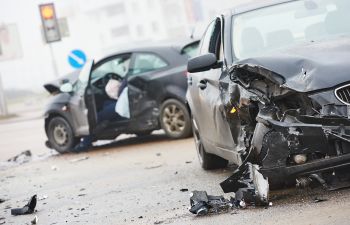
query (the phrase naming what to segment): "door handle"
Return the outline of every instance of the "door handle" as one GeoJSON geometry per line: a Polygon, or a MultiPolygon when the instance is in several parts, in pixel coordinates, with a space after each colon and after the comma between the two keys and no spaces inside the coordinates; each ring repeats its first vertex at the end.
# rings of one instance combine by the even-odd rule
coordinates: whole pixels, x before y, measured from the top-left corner
{"type": "Polygon", "coordinates": [[[202,80],[197,84],[198,88],[201,88],[199,89],[204,90],[207,86],[207,80],[202,80]]]}

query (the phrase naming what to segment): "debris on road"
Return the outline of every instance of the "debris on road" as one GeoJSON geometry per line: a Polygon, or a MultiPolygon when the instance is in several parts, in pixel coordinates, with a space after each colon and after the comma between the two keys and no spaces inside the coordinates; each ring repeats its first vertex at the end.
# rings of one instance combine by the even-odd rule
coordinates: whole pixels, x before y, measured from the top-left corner
{"type": "Polygon", "coordinates": [[[48,198],[48,196],[47,195],[43,195],[37,198],[39,200],[44,200],[48,198]]]}
{"type": "Polygon", "coordinates": [[[188,164],[192,163],[192,161],[187,161],[184,163],[188,164]]]}
{"type": "Polygon", "coordinates": [[[34,218],[31,222],[31,224],[34,225],[38,223],[38,218],[36,214],[34,218]]]}
{"type": "Polygon", "coordinates": [[[28,162],[31,161],[32,158],[32,154],[30,150],[25,150],[27,151],[24,151],[17,155],[7,160],[9,162],[17,163],[19,164],[23,164],[28,162]]]}
{"type": "Polygon", "coordinates": [[[25,206],[21,208],[17,208],[11,209],[11,215],[19,215],[32,214],[34,212],[37,202],[37,195],[33,195],[35,196],[32,196],[28,203],[25,206]]]}
{"type": "Polygon", "coordinates": [[[213,213],[218,213],[225,212],[233,208],[234,206],[234,200],[232,197],[230,200],[226,199],[222,196],[214,196],[208,195],[206,191],[194,191],[191,193],[190,204],[191,206],[189,210],[192,213],[201,216],[213,213]]]}
{"type": "Polygon", "coordinates": [[[57,168],[54,164],[51,168],[51,170],[56,171],[58,170],[58,166],[57,168]]]}
{"type": "Polygon", "coordinates": [[[183,188],[179,190],[182,192],[187,192],[189,190],[187,188],[183,188]]]}
{"type": "Polygon", "coordinates": [[[144,168],[147,169],[153,169],[158,168],[163,166],[160,164],[158,165],[154,165],[146,167],[144,168]]]}
{"type": "Polygon", "coordinates": [[[192,192],[190,200],[191,207],[189,211],[194,214],[200,215],[204,215],[212,213],[220,213],[235,208],[245,208],[249,205],[262,206],[268,206],[273,204],[268,201],[269,186],[268,182],[259,171],[259,166],[250,163],[246,163],[236,170],[234,174],[220,184],[225,193],[234,192],[235,194],[235,198],[226,199],[222,196],[215,196],[207,195],[207,192],[203,191],[196,191],[192,192]]]}
{"type": "Polygon", "coordinates": [[[89,159],[89,156],[83,156],[85,157],[81,157],[70,160],[71,163],[74,163],[82,161],[89,159]]]}
{"type": "Polygon", "coordinates": [[[5,199],[0,198],[0,204],[6,201],[5,199]]]}
{"type": "Polygon", "coordinates": [[[241,167],[231,176],[220,184],[220,185],[225,193],[234,192],[236,201],[243,201],[250,205],[256,205],[265,206],[269,204],[268,198],[269,190],[269,185],[268,180],[264,178],[262,174],[259,171],[259,166],[251,163],[246,163],[241,167]]]}
{"type": "Polygon", "coordinates": [[[316,197],[314,199],[314,203],[317,203],[327,201],[328,199],[316,197]]]}

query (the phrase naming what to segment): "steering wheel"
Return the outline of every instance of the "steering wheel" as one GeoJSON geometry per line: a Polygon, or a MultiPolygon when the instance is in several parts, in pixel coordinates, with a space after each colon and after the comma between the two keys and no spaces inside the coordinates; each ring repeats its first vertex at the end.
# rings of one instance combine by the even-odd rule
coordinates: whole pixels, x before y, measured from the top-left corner
{"type": "Polygon", "coordinates": [[[116,73],[110,72],[111,73],[107,73],[104,77],[104,79],[107,79],[106,85],[107,83],[110,79],[114,79],[120,81],[121,83],[123,79],[122,76],[116,73]]]}

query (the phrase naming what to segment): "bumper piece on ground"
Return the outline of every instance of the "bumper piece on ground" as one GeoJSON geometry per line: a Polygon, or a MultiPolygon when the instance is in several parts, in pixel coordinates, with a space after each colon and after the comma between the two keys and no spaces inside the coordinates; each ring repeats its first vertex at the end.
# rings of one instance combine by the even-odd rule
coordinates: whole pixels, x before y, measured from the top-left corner
{"type": "Polygon", "coordinates": [[[268,201],[269,185],[268,180],[264,178],[262,174],[259,171],[259,166],[251,163],[246,163],[241,167],[230,177],[221,183],[219,183],[225,193],[235,192],[235,197],[236,201],[243,201],[248,204],[253,205],[268,205],[268,201]]]}

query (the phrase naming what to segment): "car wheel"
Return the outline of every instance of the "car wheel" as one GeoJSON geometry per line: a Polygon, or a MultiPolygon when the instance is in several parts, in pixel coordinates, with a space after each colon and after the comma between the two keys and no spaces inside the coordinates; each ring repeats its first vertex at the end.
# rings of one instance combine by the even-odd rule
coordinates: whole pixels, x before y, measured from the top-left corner
{"type": "Polygon", "coordinates": [[[161,107],[160,114],[160,121],[162,129],[163,129],[168,137],[176,139],[190,137],[192,129],[191,126],[191,121],[189,113],[185,105],[179,101],[175,99],[169,99],[164,102],[161,107]]]}
{"type": "Polygon", "coordinates": [[[53,117],[49,122],[47,129],[48,138],[51,146],[57,151],[60,153],[64,153],[69,151],[73,149],[76,144],[78,143],[79,139],[74,136],[73,131],[70,125],[64,118],[60,117],[53,117]]]}
{"type": "Polygon", "coordinates": [[[203,169],[208,170],[223,168],[227,167],[228,163],[228,161],[216,155],[212,154],[206,152],[203,144],[201,140],[198,128],[196,125],[194,119],[192,125],[192,126],[195,145],[199,161],[203,169]]]}

